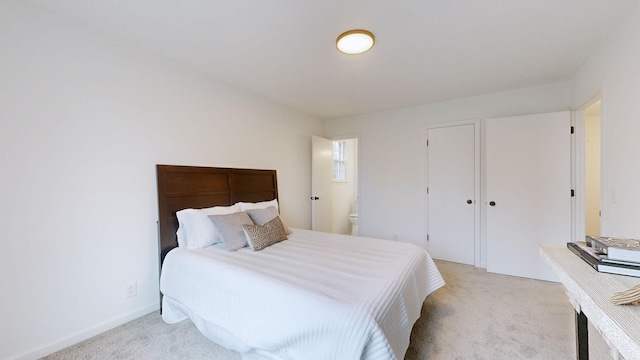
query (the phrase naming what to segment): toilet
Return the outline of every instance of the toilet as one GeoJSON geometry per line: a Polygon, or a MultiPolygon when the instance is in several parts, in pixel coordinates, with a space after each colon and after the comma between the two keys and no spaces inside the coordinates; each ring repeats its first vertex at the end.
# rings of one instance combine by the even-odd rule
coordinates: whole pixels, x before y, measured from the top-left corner
{"type": "Polygon", "coordinates": [[[349,221],[351,224],[351,235],[358,235],[358,214],[356,213],[353,213],[349,214],[349,221]]]}

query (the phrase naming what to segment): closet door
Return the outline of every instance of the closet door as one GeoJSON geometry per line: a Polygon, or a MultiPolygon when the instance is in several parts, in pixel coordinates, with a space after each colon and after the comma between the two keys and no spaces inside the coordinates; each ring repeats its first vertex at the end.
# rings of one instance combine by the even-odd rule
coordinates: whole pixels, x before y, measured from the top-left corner
{"type": "Polygon", "coordinates": [[[565,246],[571,239],[570,128],[570,112],[558,112],[554,113],[491,119],[486,121],[486,164],[487,270],[491,272],[547,280],[555,280],[554,276],[541,260],[539,254],[539,244],[547,243],[565,246]]]}
{"type": "Polygon", "coordinates": [[[437,259],[472,265],[475,265],[476,249],[476,215],[477,211],[476,196],[476,177],[476,136],[475,131],[477,124],[473,123],[465,124],[427,128],[427,185],[428,189],[427,202],[428,250],[431,256],[437,259]]]}

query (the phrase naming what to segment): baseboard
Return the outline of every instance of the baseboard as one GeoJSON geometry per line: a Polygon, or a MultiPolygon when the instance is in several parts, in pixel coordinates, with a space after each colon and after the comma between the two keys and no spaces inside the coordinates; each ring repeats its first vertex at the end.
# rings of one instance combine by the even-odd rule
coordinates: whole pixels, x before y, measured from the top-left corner
{"type": "Polygon", "coordinates": [[[7,359],[20,360],[36,360],[48,355],[107,331],[155,311],[159,311],[161,305],[157,302],[137,310],[111,320],[106,321],[97,325],[53,341],[47,344],[30,349],[20,354],[17,354],[7,359]]]}

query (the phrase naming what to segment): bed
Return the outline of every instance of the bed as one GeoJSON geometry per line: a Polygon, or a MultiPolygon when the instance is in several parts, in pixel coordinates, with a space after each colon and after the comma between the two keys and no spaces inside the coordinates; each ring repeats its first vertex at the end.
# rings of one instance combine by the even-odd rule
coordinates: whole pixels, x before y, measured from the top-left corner
{"type": "Polygon", "coordinates": [[[161,269],[160,284],[163,320],[170,324],[190,319],[205,337],[227,348],[239,351],[244,359],[402,359],[408,347],[411,330],[420,313],[424,298],[445,284],[431,258],[424,250],[411,244],[356,236],[331,234],[293,228],[288,229],[287,239],[254,252],[249,246],[230,251],[224,242],[196,248],[178,246],[180,230],[177,214],[185,213],[184,209],[229,208],[241,203],[251,209],[255,204],[278,204],[277,176],[275,170],[261,170],[157,165],[160,245],[159,250],[161,269]]]}

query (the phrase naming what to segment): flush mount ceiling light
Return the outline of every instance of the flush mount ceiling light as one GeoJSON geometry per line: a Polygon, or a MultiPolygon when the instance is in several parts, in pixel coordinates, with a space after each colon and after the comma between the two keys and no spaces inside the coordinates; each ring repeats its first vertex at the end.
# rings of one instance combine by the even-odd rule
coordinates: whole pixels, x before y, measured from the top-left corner
{"type": "Polygon", "coordinates": [[[374,45],[375,39],[374,35],[370,31],[359,29],[351,30],[343,33],[337,38],[336,45],[339,51],[350,55],[363,53],[367,51],[374,45]]]}

